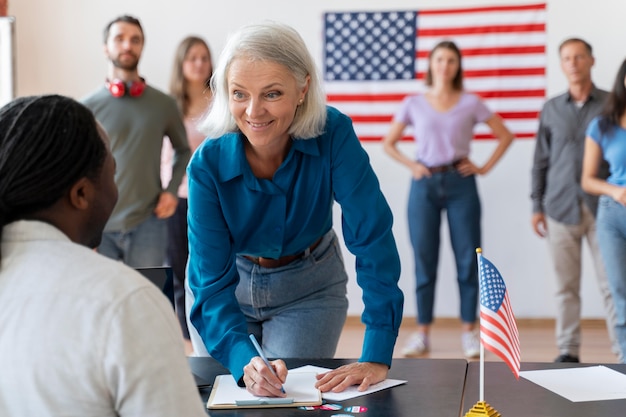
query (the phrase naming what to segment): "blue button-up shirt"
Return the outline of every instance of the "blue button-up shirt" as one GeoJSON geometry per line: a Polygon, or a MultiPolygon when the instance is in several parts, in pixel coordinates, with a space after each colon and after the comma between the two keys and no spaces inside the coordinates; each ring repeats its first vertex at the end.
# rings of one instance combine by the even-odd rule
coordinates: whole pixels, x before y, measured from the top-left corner
{"type": "Polygon", "coordinates": [[[391,364],[393,349],[402,317],[403,295],[397,284],[400,272],[400,262],[392,230],[392,215],[366,154],[354,132],[351,119],[329,106],[325,131],[321,136],[305,140],[294,140],[286,158],[270,180],[255,177],[247,161],[244,150],[245,137],[238,133],[227,134],[217,139],[205,141],[196,151],[188,168],[189,186],[189,210],[188,214],[190,257],[188,268],[188,281],[195,298],[191,313],[191,321],[203,340],[210,354],[227,367],[237,380],[243,375],[243,367],[257,354],[248,338],[246,321],[237,303],[235,291],[239,278],[235,262],[236,254],[276,258],[302,252],[332,228],[332,205],[335,200],[341,205],[343,234],[347,248],[356,256],[357,280],[362,289],[365,308],[361,320],[367,325],[361,361],[391,364]]]}

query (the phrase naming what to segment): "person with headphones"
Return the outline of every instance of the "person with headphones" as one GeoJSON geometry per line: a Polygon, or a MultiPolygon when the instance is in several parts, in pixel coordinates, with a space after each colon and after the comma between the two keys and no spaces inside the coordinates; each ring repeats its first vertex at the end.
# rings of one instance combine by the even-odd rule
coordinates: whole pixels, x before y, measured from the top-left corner
{"type": "Polygon", "coordinates": [[[160,266],[164,264],[167,238],[166,219],[174,214],[178,201],[176,194],[191,154],[182,117],[174,99],[168,95],[147,84],[137,71],[145,39],[140,21],[132,16],[124,15],[116,18],[107,24],[104,30],[104,53],[109,62],[108,76],[104,84],[81,101],[91,110],[107,132],[111,140],[111,148],[117,164],[115,180],[119,190],[119,200],[106,226],[98,252],[134,267],[147,267],[160,266]],[[164,136],[168,138],[174,151],[171,179],[166,188],[161,187],[160,174],[161,150],[164,136]]]}

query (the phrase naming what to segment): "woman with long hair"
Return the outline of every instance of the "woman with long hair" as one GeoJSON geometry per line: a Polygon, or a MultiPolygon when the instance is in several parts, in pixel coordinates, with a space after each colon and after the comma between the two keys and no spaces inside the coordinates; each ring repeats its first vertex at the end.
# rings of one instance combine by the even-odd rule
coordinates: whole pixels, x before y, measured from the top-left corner
{"type": "MultiPolygon", "coordinates": [[[[192,154],[204,139],[205,135],[199,132],[196,126],[201,117],[207,110],[211,101],[211,93],[209,84],[213,71],[210,48],[202,38],[195,36],[189,36],[181,41],[176,51],[170,82],[170,93],[176,100],[183,117],[188,140],[192,154]]],[[[185,175],[178,190],[178,196],[179,200],[176,211],[168,220],[168,233],[167,256],[174,273],[174,289],[175,307],[183,332],[184,338],[189,341],[189,333],[185,313],[185,293],[184,288],[185,270],[188,254],[187,221],[187,209],[188,183],[185,175]]],[[[172,172],[168,168],[172,163],[173,150],[169,141],[164,139],[162,154],[162,182],[165,187],[170,180],[167,174],[172,172]]],[[[190,341],[187,345],[188,353],[191,349],[190,341]]]]}
{"type": "Polygon", "coordinates": [[[615,332],[621,351],[621,361],[626,362],[626,204],[626,59],[621,65],[603,112],[588,125],[581,181],[582,189],[591,194],[600,195],[596,225],[598,241],[614,303],[617,317],[615,328],[615,332]],[[610,176],[604,179],[600,174],[603,161],[609,162],[610,176]]]}
{"type": "Polygon", "coordinates": [[[481,210],[475,176],[487,174],[499,160],[513,140],[513,135],[504,125],[500,117],[489,110],[478,97],[463,90],[463,75],[460,50],[452,41],[442,41],[430,51],[428,69],[425,81],[428,90],[423,94],[406,97],[395,116],[389,132],[383,140],[385,152],[411,170],[412,180],[408,206],[409,233],[414,251],[415,264],[418,331],[412,335],[403,351],[406,356],[421,356],[429,351],[429,334],[432,321],[439,254],[441,213],[446,211],[457,271],[460,294],[460,313],[462,324],[462,347],[467,358],[479,355],[479,340],[475,329],[479,286],[475,249],[481,246],[480,216],[481,210]],[[500,142],[484,165],[476,165],[469,157],[473,128],[477,123],[486,123],[500,142]],[[411,158],[400,151],[397,146],[407,126],[412,126],[417,152],[411,158]]]}

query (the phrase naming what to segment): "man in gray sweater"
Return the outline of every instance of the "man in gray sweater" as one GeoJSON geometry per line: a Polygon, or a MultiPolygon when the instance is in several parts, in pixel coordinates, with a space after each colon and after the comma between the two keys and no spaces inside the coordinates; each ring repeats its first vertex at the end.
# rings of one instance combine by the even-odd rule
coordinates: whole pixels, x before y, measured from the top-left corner
{"type": "Polygon", "coordinates": [[[165,219],[174,213],[177,203],[176,191],[182,179],[190,154],[184,125],[174,99],[147,84],[139,75],[137,67],[144,45],[144,34],[139,20],[131,16],[120,16],[109,23],[104,29],[104,50],[109,62],[108,77],[105,84],[82,101],[92,111],[111,139],[111,148],[117,164],[115,180],[119,190],[119,200],[106,226],[99,252],[111,258],[120,260],[133,267],[144,267],[159,266],[164,263],[167,234],[165,219]],[[172,178],[166,190],[162,189],[160,178],[161,147],[164,135],[168,137],[175,151],[172,178]]]}
{"type": "MultiPolygon", "coordinates": [[[[536,234],[547,239],[555,269],[556,279],[556,337],[559,354],[555,362],[579,362],[581,299],[580,293],[582,240],[586,237],[594,262],[596,276],[605,308],[608,332],[615,352],[619,352],[616,348],[614,332],[615,312],[597,242],[595,220],[598,198],[582,192],[580,183],[586,126],[600,112],[609,93],[595,87],[591,79],[591,69],[594,63],[591,46],[582,39],[572,38],[564,41],[559,48],[561,67],[568,81],[568,91],[547,101],[541,112],[532,171],[532,190],[531,197],[533,204],[532,226],[536,234]]],[[[609,175],[605,166],[605,176],[609,175]]]]}

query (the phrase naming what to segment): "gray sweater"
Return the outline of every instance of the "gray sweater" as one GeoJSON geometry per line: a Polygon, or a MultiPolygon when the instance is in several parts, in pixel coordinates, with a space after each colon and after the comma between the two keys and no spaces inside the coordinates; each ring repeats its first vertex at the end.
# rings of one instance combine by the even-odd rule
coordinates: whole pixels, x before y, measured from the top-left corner
{"type": "Polygon", "coordinates": [[[161,150],[164,136],[168,137],[174,149],[172,178],[166,191],[176,194],[191,154],[188,144],[183,121],[174,99],[154,88],[147,86],[140,97],[132,97],[127,95],[120,98],[114,98],[104,86],[81,101],[91,110],[107,132],[111,141],[111,149],[117,165],[115,179],[119,192],[119,199],[104,231],[125,231],[138,225],[152,215],[162,189],[160,177],[161,150]]]}

